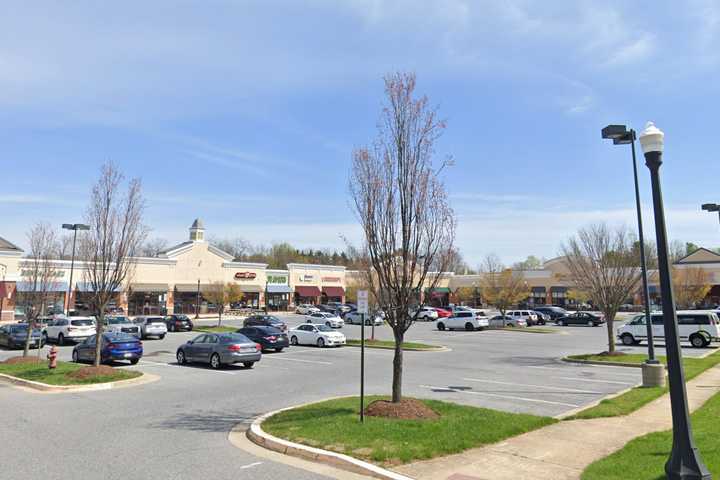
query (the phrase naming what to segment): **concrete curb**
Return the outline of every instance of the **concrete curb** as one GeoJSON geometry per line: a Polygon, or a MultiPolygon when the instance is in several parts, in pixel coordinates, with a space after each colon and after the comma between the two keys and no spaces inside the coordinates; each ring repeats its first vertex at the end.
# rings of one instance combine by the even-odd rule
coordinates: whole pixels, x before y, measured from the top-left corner
{"type": "Polygon", "coordinates": [[[52,385],[24,379],[6,374],[0,373],[0,380],[25,389],[46,393],[86,392],[89,391],[100,391],[142,384],[150,383],[159,380],[160,376],[144,373],[138,377],[130,379],[103,383],[84,385],[52,385]]]}
{"type": "Polygon", "coordinates": [[[385,480],[414,480],[409,477],[387,470],[370,463],[359,460],[349,456],[299,444],[275,437],[263,431],[261,425],[266,419],[278,413],[318,402],[313,402],[286,408],[267,413],[255,419],[246,433],[247,437],[258,446],[283,454],[325,464],[351,472],[385,480]]]}
{"type": "MultiPolygon", "coordinates": [[[[447,352],[452,351],[449,347],[443,346],[433,346],[433,348],[422,349],[416,348],[403,348],[403,351],[420,352],[447,352]]],[[[370,346],[366,344],[365,348],[369,349],[384,350],[392,351],[395,349],[392,347],[370,346]]],[[[349,344],[349,343],[344,346],[351,347],[359,348],[362,346],[358,344],[349,344]]]]}
{"type": "Polygon", "coordinates": [[[638,368],[642,368],[642,364],[633,363],[615,362],[609,362],[586,360],[574,359],[566,357],[562,357],[561,359],[563,362],[570,363],[584,364],[605,366],[614,367],[623,367],[638,368]]]}

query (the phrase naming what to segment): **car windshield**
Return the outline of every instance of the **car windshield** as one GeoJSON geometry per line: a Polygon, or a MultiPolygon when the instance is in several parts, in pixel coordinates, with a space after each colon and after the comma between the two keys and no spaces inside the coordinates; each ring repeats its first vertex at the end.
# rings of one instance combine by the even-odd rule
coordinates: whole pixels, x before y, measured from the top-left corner
{"type": "Polygon", "coordinates": [[[178,315],[174,318],[177,320],[182,321],[187,321],[190,319],[185,315],[178,315]]]}
{"type": "Polygon", "coordinates": [[[93,321],[89,319],[84,319],[80,320],[71,320],[70,324],[74,326],[90,326],[95,325],[93,321]]]}
{"type": "Polygon", "coordinates": [[[322,332],[329,332],[334,331],[333,329],[325,325],[316,325],[317,329],[322,332]]]}
{"type": "Polygon", "coordinates": [[[151,324],[164,324],[164,320],[162,318],[158,317],[153,317],[147,319],[146,323],[151,324]]]}
{"type": "MultiPolygon", "coordinates": [[[[21,324],[19,325],[14,325],[10,327],[10,333],[15,334],[20,333],[24,333],[26,334],[28,329],[28,325],[26,324],[21,324]]],[[[37,329],[38,328],[34,328],[32,333],[36,333],[40,331],[37,329]]]]}
{"type": "Polygon", "coordinates": [[[238,333],[228,333],[226,334],[219,335],[220,341],[222,343],[252,343],[246,336],[238,333]]]}
{"type": "Polygon", "coordinates": [[[105,340],[111,343],[137,342],[138,340],[136,337],[125,333],[114,333],[112,334],[108,334],[104,336],[105,340]]]}
{"type": "Polygon", "coordinates": [[[106,318],[106,323],[110,325],[121,324],[128,323],[127,318],[123,317],[110,317],[106,318]]]}

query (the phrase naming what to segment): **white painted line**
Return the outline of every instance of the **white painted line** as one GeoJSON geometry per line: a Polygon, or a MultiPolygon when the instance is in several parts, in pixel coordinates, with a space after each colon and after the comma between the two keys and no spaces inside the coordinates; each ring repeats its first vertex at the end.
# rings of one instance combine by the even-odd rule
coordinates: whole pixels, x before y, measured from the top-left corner
{"type": "Polygon", "coordinates": [[[147,364],[166,367],[172,367],[185,368],[189,370],[201,371],[205,371],[224,374],[235,375],[237,372],[232,372],[220,370],[209,369],[199,369],[191,367],[184,367],[180,365],[176,364],[168,363],[155,362],[143,360],[137,365],[147,364]]]}
{"type": "Polygon", "coordinates": [[[246,469],[261,465],[264,462],[256,462],[246,465],[240,467],[240,469],[246,469]]]}
{"type": "Polygon", "coordinates": [[[325,365],[334,365],[330,362],[316,361],[312,360],[307,360],[292,358],[287,358],[286,356],[282,357],[270,356],[263,356],[263,359],[271,360],[279,360],[297,362],[314,364],[325,365]]]}
{"type": "Polygon", "coordinates": [[[616,384],[623,385],[636,385],[637,383],[626,382],[616,381],[604,380],[592,379],[573,377],[552,377],[554,378],[566,380],[577,381],[589,382],[602,383],[616,384]]]}
{"type": "Polygon", "coordinates": [[[421,388],[435,389],[448,391],[458,393],[462,393],[483,396],[487,396],[529,402],[566,406],[576,408],[580,407],[580,405],[561,402],[557,402],[537,399],[531,399],[531,398],[497,394],[464,390],[447,387],[443,387],[424,385],[420,385],[421,388]]]}
{"type": "Polygon", "coordinates": [[[463,378],[463,380],[484,383],[490,383],[495,384],[516,386],[527,387],[534,387],[560,391],[563,392],[583,393],[594,394],[602,394],[603,392],[584,390],[543,385],[529,384],[499,381],[478,379],[472,378],[463,378]]]}

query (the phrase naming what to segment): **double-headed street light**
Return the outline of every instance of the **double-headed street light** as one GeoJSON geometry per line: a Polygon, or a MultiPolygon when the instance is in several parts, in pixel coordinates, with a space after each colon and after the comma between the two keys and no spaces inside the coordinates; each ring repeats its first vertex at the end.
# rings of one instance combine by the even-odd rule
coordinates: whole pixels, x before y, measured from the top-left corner
{"type": "Polygon", "coordinates": [[[708,212],[718,212],[719,220],[720,218],[720,205],[712,203],[706,203],[701,206],[701,209],[708,212]]]}
{"type": "Polygon", "coordinates": [[[71,230],[74,232],[73,237],[73,241],[71,263],[70,277],[69,280],[68,294],[66,302],[66,315],[70,315],[69,314],[70,299],[72,294],[72,286],[74,266],[77,231],[81,230],[85,231],[90,229],[89,225],[81,224],[62,224],[63,229],[71,230]]]}
{"type": "Polygon", "coordinates": [[[703,462],[699,452],[694,443],[689,415],[685,382],[675,306],[668,255],[668,245],[664,211],[659,172],[664,144],[664,133],[649,121],[639,138],[651,176],[653,202],[658,254],[658,268],[661,293],[665,343],[666,347],[671,407],[673,426],[673,441],[671,454],[665,465],[665,472],[669,480],[708,480],[713,477],[703,462]]]}
{"type": "Polygon", "coordinates": [[[655,357],[652,325],[650,311],[650,305],[648,281],[643,228],[636,159],[635,146],[636,135],[634,129],[627,130],[626,125],[609,125],[602,129],[602,138],[607,139],[612,139],[615,145],[631,144],[634,179],[635,195],[641,263],[643,298],[645,309],[647,339],[648,345],[648,359],[645,363],[652,364],[659,364],[655,357]]]}

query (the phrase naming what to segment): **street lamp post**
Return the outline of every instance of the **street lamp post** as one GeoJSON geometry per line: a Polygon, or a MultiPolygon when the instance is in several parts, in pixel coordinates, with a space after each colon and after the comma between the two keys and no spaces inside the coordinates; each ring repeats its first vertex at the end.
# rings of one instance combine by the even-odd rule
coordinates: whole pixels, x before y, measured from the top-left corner
{"type": "Polygon", "coordinates": [[[2,316],[4,305],[4,298],[5,300],[7,285],[6,287],[5,281],[7,270],[7,266],[4,264],[0,264],[0,271],[2,274],[2,295],[0,295],[0,321],[2,321],[2,316]]]}
{"type": "Polygon", "coordinates": [[[196,302],[195,315],[195,319],[199,319],[199,314],[200,294],[200,279],[198,279],[197,283],[196,302]]]}
{"type": "Polygon", "coordinates": [[[682,355],[679,342],[678,329],[668,254],[667,235],[659,171],[661,165],[664,142],[664,133],[655,127],[652,122],[648,122],[645,129],[640,136],[640,141],[651,176],[652,191],[658,255],[658,268],[662,298],[662,307],[668,370],[673,430],[673,441],[671,454],[665,465],[665,472],[669,480],[707,480],[713,478],[701,458],[700,453],[694,443],[688,408],[684,373],[682,363],[682,355]]]}
{"type": "Polygon", "coordinates": [[[702,210],[710,212],[718,212],[718,216],[720,221],[720,205],[711,203],[706,203],[708,204],[703,204],[701,207],[702,210]]]}
{"type": "Polygon", "coordinates": [[[68,230],[73,230],[73,241],[71,261],[70,277],[69,280],[68,295],[66,301],[66,307],[65,311],[66,315],[69,315],[70,300],[72,293],[72,287],[74,268],[75,252],[77,233],[78,230],[82,230],[85,231],[90,229],[89,225],[81,224],[62,224],[62,228],[68,230]]]}
{"type": "Polygon", "coordinates": [[[602,130],[602,138],[609,139],[613,139],[613,144],[618,145],[631,144],[633,167],[636,207],[639,241],[639,247],[641,259],[642,290],[645,309],[646,327],[648,347],[648,355],[647,364],[659,364],[659,362],[655,357],[653,330],[651,319],[648,280],[645,250],[644,234],[643,227],[639,189],[635,146],[636,134],[633,129],[627,130],[626,125],[609,125],[602,130]]]}

